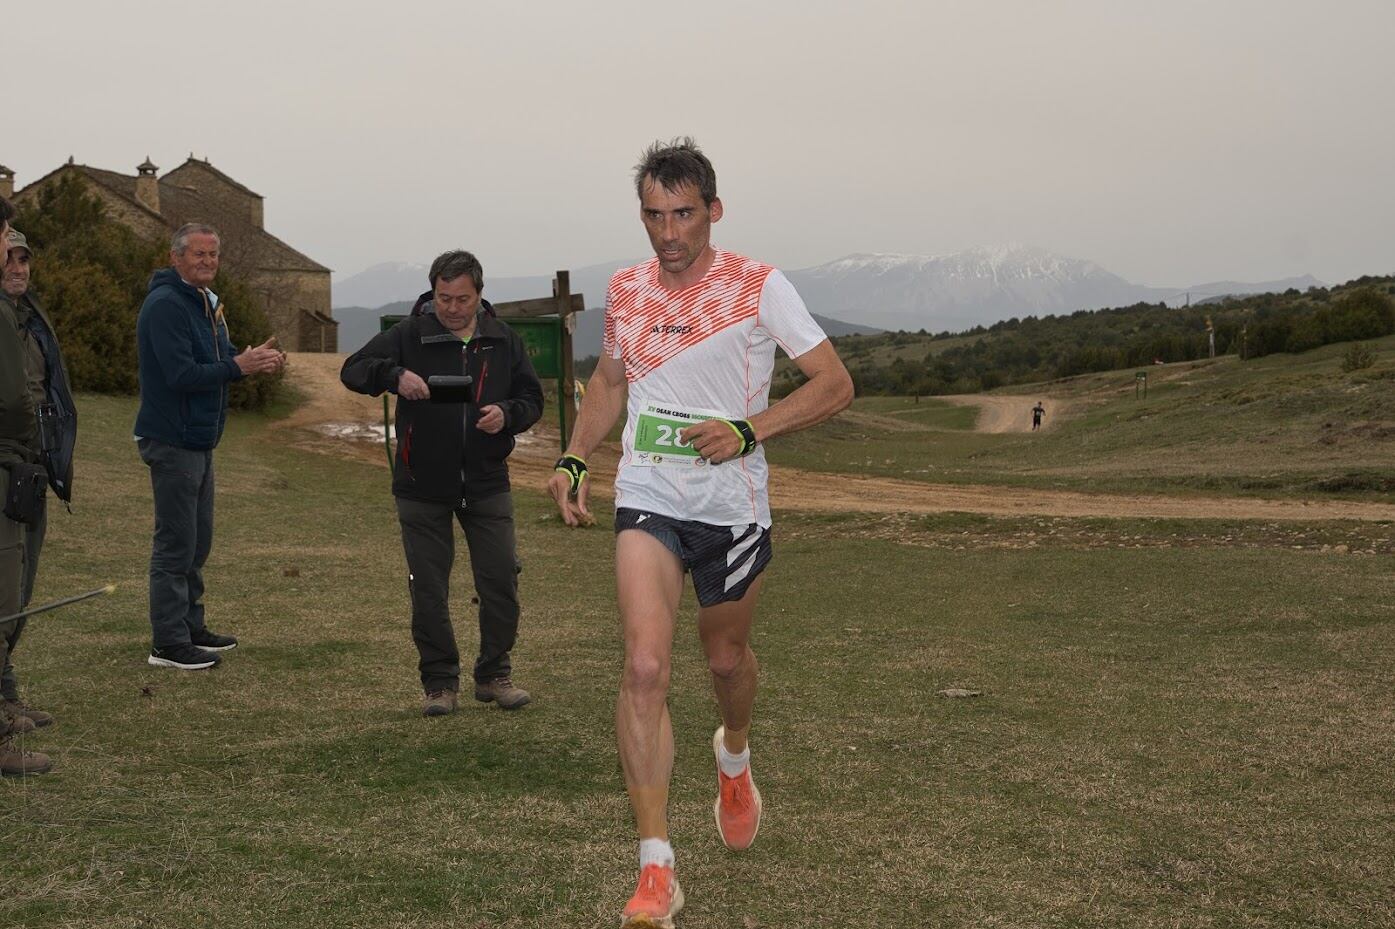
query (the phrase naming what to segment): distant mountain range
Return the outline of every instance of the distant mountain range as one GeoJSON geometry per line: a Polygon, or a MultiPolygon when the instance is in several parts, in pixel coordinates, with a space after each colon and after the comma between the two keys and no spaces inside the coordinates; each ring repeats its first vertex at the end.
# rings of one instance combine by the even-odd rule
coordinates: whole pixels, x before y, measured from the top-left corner
{"type": "MultiPolygon", "coordinates": [[[[380,330],[379,316],[409,313],[418,294],[427,290],[428,266],[388,263],[375,266],[334,285],[334,316],[339,322],[339,348],[346,353],[356,350],[380,330]],[[385,294],[394,295],[380,305],[374,302],[385,294]],[[346,296],[358,305],[339,306],[346,296]]],[[[573,338],[574,356],[580,358],[599,354],[602,340],[604,299],[609,280],[616,270],[640,262],[627,260],[571,270],[569,284],[571,292],[583,294],[588,309],[579,315],[573,338]]],[[[551,296],[553,277],[531,277],[485,278],[484,296],[492,303],[551,296]]],[[[882,330],[873,327],[851,324],[815,313],[815,318],[828,335],[872,334],[882,330]]]]}
{"type": "Polygon", "coordinates": [[[812,311],[889,330],[959,331],[1015,317],[1053,315],[1146,302],[1181,304],[1189,291],[1193,303],[1207,297],[1283,291],[1292,287],[1303,290],[1323,283],[1310,276],[1255,283],[1217,282],[1180,287],[1154,287],[1134,284],[1090,261],[1063,257],[1038,248],[1010,246],[998,248],[977,248],[945,256],[853,255],[817,267],[790,272],[789,276],[812,311]]]}
{"type": "MultiPolygon", "coordinates": [[[[1088,261],[1063,257],[1038,248],[1013,245],[996,248],[979,248],[937,257],[882,254],[855,254],[811,268],[785,272],[830,336],[884,330],[958,331],[1015,317],[1052,315],[1142,302],[1180,304],[1188,293],[1193,304],[1211,298],[1324,286],[1310,275],[1267,282],[1222,281],[1179,287],[1153,287],[1134,284],[1088,261]]],[[[335,317],[340,320],[340,347],[344,352],[358,348],[378,329],[377,316],[395,311],[388,305],[411,300],[428,286],[426,266],[385,262],[334,284],[335,317]]],[[[584,267],[571,271],[570,290],[584,295],[589,310],[581,315],[573,341],[578,358],[599,353],[602,322],[600,310],[610,276],[618,269],[637,262],[625,261],[584,267]]],[[[492,302],[548,296],[552,293],[551,276],[486,278],[485,295],[492,302]]]]}

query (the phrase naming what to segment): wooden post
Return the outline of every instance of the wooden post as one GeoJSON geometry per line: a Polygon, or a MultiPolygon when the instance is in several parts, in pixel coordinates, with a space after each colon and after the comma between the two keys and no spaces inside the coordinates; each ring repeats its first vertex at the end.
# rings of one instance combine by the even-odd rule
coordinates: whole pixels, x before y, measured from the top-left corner
{"type": "Polygon", "coordinates": [[[564,450],[568,444],[575,418],[573,409],[575,389],[572,349],[572,331],[575,325],[575,318],[572,314],[569,274],[569,270],[557,270],[553,287],[559,321],[559,355],[560,359],[559,386],[559,407],[562,445],[564,450]]]}

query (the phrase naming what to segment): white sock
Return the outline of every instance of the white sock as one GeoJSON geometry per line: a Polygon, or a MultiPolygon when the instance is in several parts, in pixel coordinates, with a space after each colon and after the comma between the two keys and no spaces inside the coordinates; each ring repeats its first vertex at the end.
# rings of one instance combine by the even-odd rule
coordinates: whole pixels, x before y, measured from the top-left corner
{"type": "Polygon", "coordinates": [[[729,777],[735,777],[741,774],[749,765],[750,754],[749,745],[738,755],[731,754],[726,748],[724,742],[719,745],[719,766],[722,772],[729,777]]]}
{"type": "Polygon", "coordinates": [[[640,840],[640,865],[641,869],[651,864],[656,864],[672,868],[674,864],[675,856],[670,842],[663,839],[650,838],[640,840]]]}

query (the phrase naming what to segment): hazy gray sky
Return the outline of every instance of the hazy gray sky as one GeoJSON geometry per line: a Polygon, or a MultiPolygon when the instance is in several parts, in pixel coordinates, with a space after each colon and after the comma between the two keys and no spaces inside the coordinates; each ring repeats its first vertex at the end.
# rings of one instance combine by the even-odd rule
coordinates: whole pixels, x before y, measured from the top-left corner
{"type": "Polygon", "coordinates": [[[639,151],[654,138],[693,134],[716,164],[726,214],[714,239],[786,268],[808,267],[853,252],[941,253],[1013,240],[1092,260],[1138,283],[1178,285],[1219,278],[1258,280],[1310,272],[1327,281],[1395,271],[1395,119],[1394,5],[1386,0],[913,2],[786,0],[699,3],[242,0],[220,3],[49,1],[7,4],[3,27],[10,110],[0,132],[0,158],[24,185],[67,159],[129,173],[148,155],[169,170],[194,151],[266,197],[267,228],[344,276],[386,259],[423,262],[448,246],[477,251],[489,275],[531,274],[648,254],[629,175],[639,151]]]}

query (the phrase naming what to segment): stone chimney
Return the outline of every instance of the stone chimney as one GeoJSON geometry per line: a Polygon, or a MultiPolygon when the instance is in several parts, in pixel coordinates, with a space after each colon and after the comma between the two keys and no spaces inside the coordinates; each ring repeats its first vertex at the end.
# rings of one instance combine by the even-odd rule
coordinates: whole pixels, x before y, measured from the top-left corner
{"type": "Polygon", "coordinates": [[[155,213],[160,214],[160,205],[157,174],[159,168],[148,158],[137,168],[138,173],[135,189],[135,197],[142,204],[155,213]]]}
{"type": "Polygon", "coordinates": [[[7,199],[11,199],[14,194],[14,172],[7,167],[0,165],[0,197],[7,199]]]}

